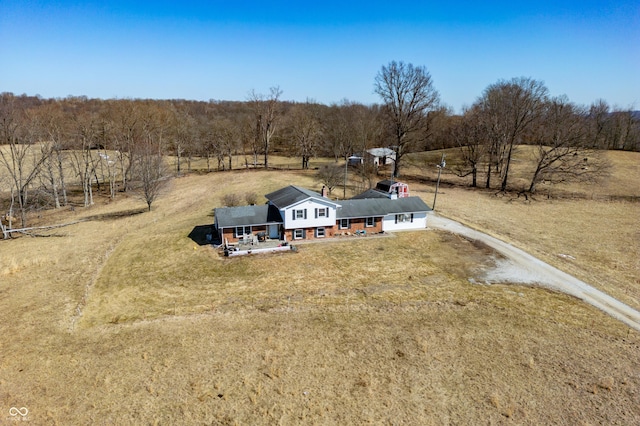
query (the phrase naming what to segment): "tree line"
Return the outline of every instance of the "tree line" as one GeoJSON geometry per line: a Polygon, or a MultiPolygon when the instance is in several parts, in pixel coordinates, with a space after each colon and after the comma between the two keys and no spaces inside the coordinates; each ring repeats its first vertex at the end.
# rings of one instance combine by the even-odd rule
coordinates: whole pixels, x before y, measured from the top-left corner
{"type": "MultiPolygon", "coordinates": [[[[161,159],[169,155],[174,158],[172,174],[179,175],[190,169],[194,158],[206,159],[207,170],[227,170],[233,168],[232,159],[245,155],[245,167],[270,167],[269,156],[275,154],[300,158],[300,168],[308,168],[310,159],[318,156],[342,159],[374,147],[391,147],[396,153],[394,176],[399,177],[408,153],[433,149],[458,148],[462,158],[453,169],[458,175],[470,177],[472,186],[478,186],[482,175],[486,188],[508,189],[513,154],[519,145],[535,145],[531,166],[534,170],[528,192],[534,192],[540,181],[587,180],[597,175],[607,166],[591,155],[596,150],[614,149],[640,151],[640,118],[636,112],[614,108],[601,99],[588,106],[576,105],[563,96],[552,97],[543,82],[525,77],[502,80],[488,86],[473,104],[457,116],[444,104],[426,67],[392,61],[381,68],[374,80],[374,91],[380,96],[381,104],[366,105],[345,100],[337,104],[325,105],[313,101],[289,102],[282,99],[283,90],[273,86],[266,94],[250,92],[245,101],[210,101],[123,99],[102,100],[71,96],[55,99],[0,93],[0,191],[4,211],[16,212],[24,227],[30,209],[69,206],[71,192],[80,194],[83,206],[93,205],[94,190],[115,198],[120,191],[141,190],[150,209],[160,184],[169,173],[161,159]]],[[[337,175],[337,171],[325,170],[328,174],[337,175]]]]}
{"type": "Polygon", "coordinates": [[[25,227],[28,211],[40,208],[59,208],[71,204],[70,193],[81,191],[82,206],[93,205],[96,190],[116,199],[118,193],[139,190],[144,193],[149,207],[157,191],[154,184],[170,174],[179,175],[190,170],[193,159],[205,159],[207,170],[231,170],[233,157],[245,156],[245,167],[269,167],[269,155],[299,156],[301,168],[308,168],[310,158],[320,156],[338,159],[382,144],[378,105],[368,106],[347,101],[329,107],[311,101],[300,103],[282,101],[280,88],[273,88],[265,95],[252,92],[246,102],[121,99],[106,100],[71,97],[51,99],[8,93],[0,93],[0,207],[11,217],[16,216],[25,227]],[[173,156],[173,170],[167,171],[159,159],[163,156],[173,156]]]}
{"type": "Polygon", "coordinates": [[[419,146],[448,148],[454,146],[459,148],[463,160],[456,163],[454,170],[460,176],[471,176],[471,186],[478,186],[479,173],[484,173],[486,189],[494,186],[492,179],[498,179],[500,191],[508,190],[512,162],[517,146],[534,145],[534,154],[528,161],[533,169],[529,185],[522,192],[535,193],[539,182],[594,181],[607,173],[608,165],[601,154],[602,150],[640,150],[640,116],[638,111],[613,109],[602,99],[587,107],[574,104],[565,96],[551,96],[548,89],[542,81],[524,77],[501,80],[488,86],[472,105],[465,108],[462,115],[441,114],[439,95],[426,68],[394,61],[381,69],[375,80],[375,90],[383,100],[382,110],[396,155],[394,176],[398,176],[404,155],[419,146]]]}

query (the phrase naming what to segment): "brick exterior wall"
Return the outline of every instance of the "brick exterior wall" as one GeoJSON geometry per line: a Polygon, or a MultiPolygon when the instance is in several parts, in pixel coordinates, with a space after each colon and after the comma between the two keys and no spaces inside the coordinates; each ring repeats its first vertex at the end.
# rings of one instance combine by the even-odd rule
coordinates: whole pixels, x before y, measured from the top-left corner
{"type": "Polygon", "coordinates": [[[347,235],[347,233],[354,234],[358,231],[365,231],[368,233],[378,233],[382,232],[382,218],[375,218],[374,226],[370,227],[366,227],[366,219],[362,218],[357,219],[350,219],[348,229],[340,229],[339,226],[340,221],[337,221],[336,225],[329,227],[324,227],[325,231],[325,237],[316,237],[316,228],[302,228],[304,238],[294,238],[295,230],[287,230],[285,231],[287,241],[306,240],[329,238],[336,236],[347,235]]]}
{"type": "MultiPolygon", "coordinates": [[[[349,219],[349,227],[346,229],[339,229],[340,220],[333,226],[325,227],[325,237],[316,237],[316,228],[302,228],[304,239],[294,238],[295,229],[290,229],[285,231],[286,240],[290,242],[294,241],[320,239],[350,234],[354,234],[358,231],[366,231],[366,233],[380,233],[382,230],[382,218],[375,218],[373,227],[367,227],[365,218],[349,219]]],[[[235,228],[224,228],[222,236],[222,242],[227,241],[230,243],[236,243],[240,240],[235,235],[235,228]]],[[[255,235],[259,232],[264,232],[268,234],[267,226],[254,226],[252,229],[252,234],[255,235]]]]}
{"type": "MultiPolygon", "coordinates": [[[[225,239],[230,243],[237,243],[239,240],[239,238],[235,236],[235,228],[224,228],[222,236],[222,243],[224,243],[225,239]]],[[[251,229],[253,235],[255,235],[259,232],[263,232],[267,233],[266,226],[253,226],[251,229]]]]}
{"type": "Polygon", "coordinates": [[[357,231],[365,231],[368,233],[378,233],[382,232],[382,218],[376,217],[378,218],[374,218],[374,227],[366,227],[366,218],[349,219],[349,225],[348,229],[340,229],[339,227],[340,221],[337,221],[334,234],[339,235],[349,233],[353,234],[357,231]]]}

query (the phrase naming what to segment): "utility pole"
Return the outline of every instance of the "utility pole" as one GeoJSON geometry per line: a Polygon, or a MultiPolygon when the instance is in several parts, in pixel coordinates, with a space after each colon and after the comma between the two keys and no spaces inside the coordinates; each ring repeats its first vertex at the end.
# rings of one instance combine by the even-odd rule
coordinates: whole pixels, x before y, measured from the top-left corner
{"type": "Polygon", "coordinates": [[[347,179],[348,161],[348,157],[349,159],[348,153],[345,157],[345,171],[344,176],[343,195],[343,200],[346,199],[346,189],[347,179]]]}
{"type": "Polygon", "coordinates": [[[442,169],[446,166],[445,158],[445,154],[443,152],[440,164],[437,165],[438,170],[438,174],[437,181],[432,209],[434,212],[435,210],[436,202],[440,179],[442,169]]]}

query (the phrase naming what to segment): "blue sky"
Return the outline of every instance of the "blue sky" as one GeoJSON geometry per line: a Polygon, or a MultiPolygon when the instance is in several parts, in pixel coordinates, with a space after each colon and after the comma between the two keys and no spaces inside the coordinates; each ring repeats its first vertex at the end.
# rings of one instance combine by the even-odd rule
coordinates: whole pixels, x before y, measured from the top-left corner
{"type": "Polygon", "coordinates": [[[371,1],[258,1],[141,1],[58,1],[0,0],[0,91],[55,97],[78,95],[101,98],[125,98],[246,100],[250,90],[266,94],[271,86],[281,86],[283,99],[298,101],[313,100],[327,104],[345,99],[369,104],[380,101],[373,91],[374,77],[381,67],[394,59],[427,67],[444,103],[459,111],[463,105],[471,105],[487,86],[501,79],[524,76],[544,81],[552,95],[566,94],[572,101],[586,105],[600,98],[620,107],[640,109],[640,1],[597,2],[585,1],[540,1],[530,4],[513,1],[483,2],[371,1]]]}

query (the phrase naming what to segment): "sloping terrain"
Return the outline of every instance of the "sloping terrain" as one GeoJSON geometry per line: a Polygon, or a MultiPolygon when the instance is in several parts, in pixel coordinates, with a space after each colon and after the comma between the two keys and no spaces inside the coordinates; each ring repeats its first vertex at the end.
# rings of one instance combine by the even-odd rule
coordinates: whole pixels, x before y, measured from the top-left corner
{"type": "MultiPolygon", "coordinates": [[[[29,420],[37,424],[311,424],[405,423],[634,424],[640,420],[640,334],[578,299],[541,288],[508,284],[474,285],[499,257],[490,247],[439,230],[403,233],[383,238],[358,238],[301,246],[296,253],[236,259],[222,259],[212,248],[196,245],[189,235],[195,227],[212,223],[211,211],[227,191],[265,193],[293,181],[302,186],[315,188],[312,176],[289,171],[192,175],[176,180],[151,213],[120,215],[138,209],[142,201],[127,197],[89,209],[55,214],[64,219],[92,219],[55,232],[58,236],[1,242],[0,289],[0,420],[11,420],[10,407],[27,407],[29,420]]],[[[438,201],[452,210],[451,200],[465,200],[447,188],[438,201]]],[[[430,203],[428,185],[413,187],[430,203]]],[[[505,202],[488,196],[483,200],[490,206],[505,202]]]]}

